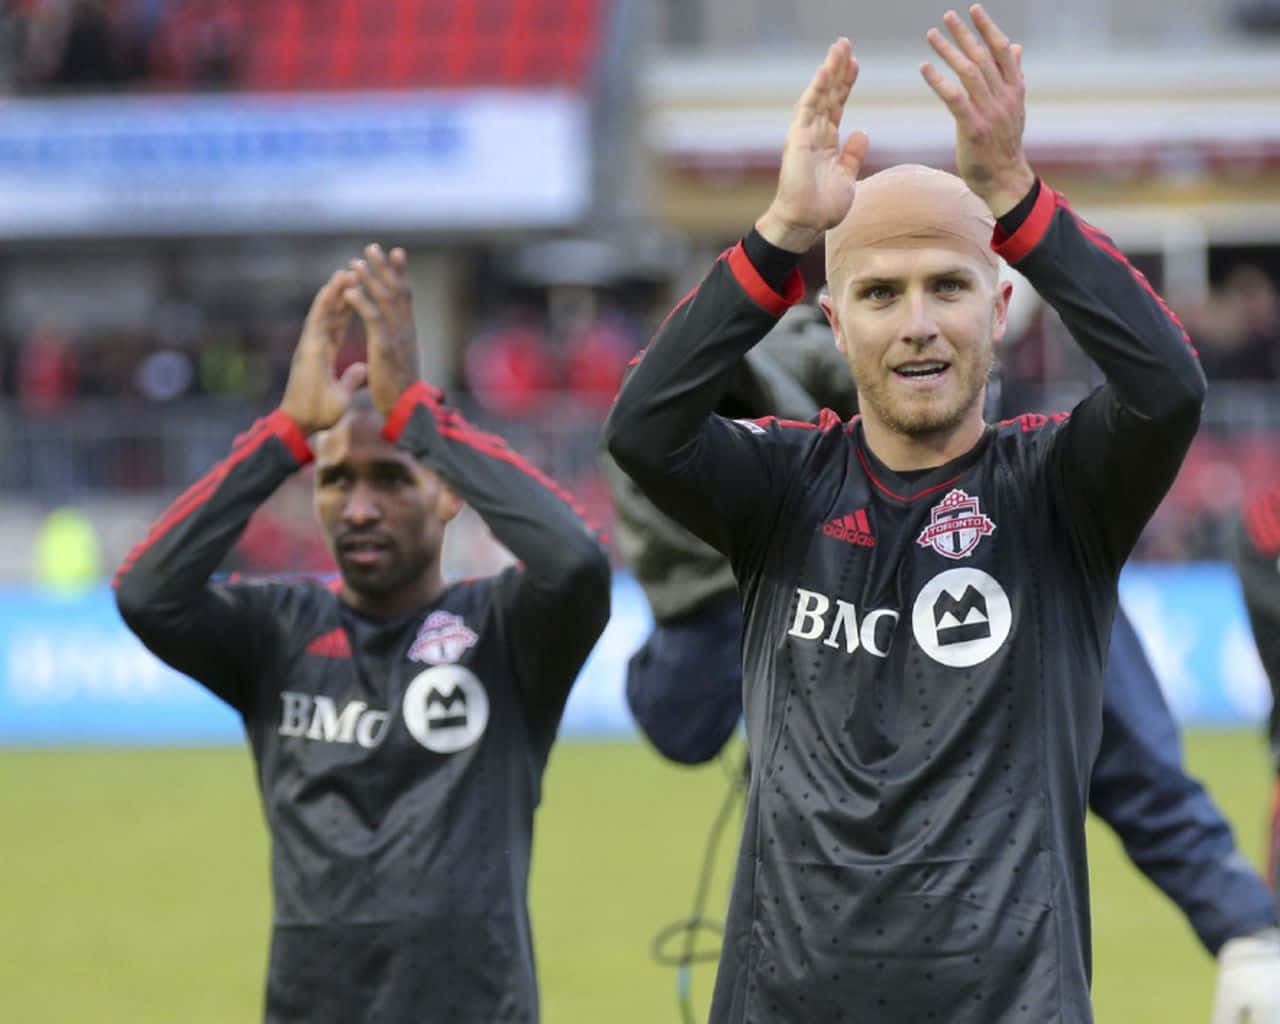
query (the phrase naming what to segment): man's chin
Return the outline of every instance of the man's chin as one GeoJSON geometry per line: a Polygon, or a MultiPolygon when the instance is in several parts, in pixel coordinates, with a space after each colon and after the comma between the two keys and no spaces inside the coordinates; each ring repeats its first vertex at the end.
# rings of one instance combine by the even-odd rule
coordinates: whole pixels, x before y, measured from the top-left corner
{"type": "Polygon", "coordinates": [[[353,565],[339,558],[338,563],[339,573],[345,586],[350,590],[362,595],[373,597],[382,596],[395,588],[395,581],[385,568],[353,565]]]}

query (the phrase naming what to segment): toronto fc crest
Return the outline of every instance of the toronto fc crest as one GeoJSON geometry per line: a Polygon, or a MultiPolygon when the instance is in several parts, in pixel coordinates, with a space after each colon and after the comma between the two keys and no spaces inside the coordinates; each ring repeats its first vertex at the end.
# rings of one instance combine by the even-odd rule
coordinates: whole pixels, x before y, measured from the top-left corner
{"type": "Polygon", "coordinates": [[[976,547],[982,538],[994,532],[996,525],[990,518],[981,512],[978,499],[959,489],[952,489],[931,511],[931,521],[917,538],[917,543],[923,547],[931,547],[938,553],[949,559],[958,560],[967,557],[976,547]]]}
{"type": "Polygon", "coordinates": [[[430,614],[420,627],[417,635],[408,652],[409,659],[429,664],[443,664],[456,662],[477,640],[477,634],[469,628],[461,617],[444,611],[435,611],[430,614]]]}

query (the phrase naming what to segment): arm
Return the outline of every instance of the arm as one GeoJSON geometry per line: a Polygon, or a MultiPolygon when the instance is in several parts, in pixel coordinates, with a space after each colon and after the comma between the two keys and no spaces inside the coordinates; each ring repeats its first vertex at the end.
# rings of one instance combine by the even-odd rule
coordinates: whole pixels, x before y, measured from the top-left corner
{"type": "Polygon", "coordinates": [[[571,497],[497,437],[480,431],[443,403],[441,392],[420,379],[405,253],[397,248],[387,257],[378,246],[368,246],[365,259],[354,264],[359,284],[348,288],[345,296],[364,322],[368,344],[370,390],[376,406],[387,416],[383,436],[409,451],[439,473],[455,493],[473,507],[497,537],[525,566],[512,577],[509,594],[512,610],[512,643],[529,712],[543,720],[557,720],[573,681],[609,618],[611,569],[599,538],[571,497]]]}
{"type": "Polygon", "coordinates": [[[316,296],[295,355],[283,405],[236,440],[231,454],[176,500],[123,562],[114,579],[116,601],[123,619],[149,649],[167,663],[197,679],[238,710],[245,710],[252,669],[261,655],[265,619],[253,609],[254,588],[211,582],[209,577],[237,540],[253,512],[289,474],[311,459],[305,430],[326,428],[340,416],[364,369],[354,366],[340,381],[333,376],[333,357],[345,323],[340,292],[347,278],[337,273],[316,296]]]}
{"type": "MultiPolygon", "coordinates": [[[[1106,376],[1108,383],[1076,409],[1058,447],[1059,490],[1073,506],[1071,521],[1082,549],[1099,552],[1105,570],[1116,573],[1175,475],[1196,428],[1206,383],[1184,330],[1151,287],[1104,234],[1077,218],[1063,199],[1041,184],[1031,209],[1010,237],[997,228],[994,249],[1028,278],[1058,312],[1073,335],[1106,376]]],[[[970,8],[977,35],[952,11],[943,18],[955,42],[932,28],[928,41],[960,79],[960,86],[947,80],[928,62],[921,72],[955,118],[957,166],[969,187],[985,201],[997,220],[1011,213],[1037,184],[1022,147],[1026,105],[1020,47],[1011,43],[980,6],[970,8]]]]}
{"type": "Polygon", "coordinates": [[[1280,487],[1257,494],[1245,507],[1233,554],[1234,565],[1241,583],[1245,605],[1262,664],[1269,679],[1273,698],[1271,733],[1277,768],[1280,772],[1280,487]]]}
{"type": "Polygon", "coordinates": [[[739,360],[803,294],[803,283],[793,269],[798,258],[846,215],[853,199],[856,176],[866,150],[866,136],[858,132],[839,142],[840,117],[858,71],[847,39],[835,43],[796,106],[788,131],[775,198],[749,238],[722,256],[696,290],[674,309],[626,380],[604,429],[608,452],[658,506],[722,552],[753,521],[767,519],[771,506],[759,496],[777,493],[778,464],[761,434],[716,416],[712,412],[733,380],[739,360]],[[783,259],[790,252],[790,265],[777,276],[766,264],[783,259]]]}
{"type": "Polygon", "coordinates": [[[1183,328],[1143,277],[1125,259],[1107,237],[1077,218],[1063,198],[1041,184],[1030,214],[1014,235],[998,239],[997,250],[1019,269],[1057,311],[1076,340],[1102,371],[1107,382],[1077,407],[1059,437],[1060,491],[1072,505],[1078,537],[1101,550],[1108,568],[1118,570],[1174,478],[1196,430],[1205,390],[1205,380],[1183,328]]]}
{"type": "Polygon", "coordinates": [[[1103,732],[1089,793],[1090,807],[1118,834],[1133,864],[1180,908],[1208,951],[1215,955],[1226,941],[1278,923],[1272,894],[1237,848],[1230,826],[1200,783],[1185,774],[1177,727],[1134,628],[1122,609],[1117,613],[1104,685],[1103,732]]]}

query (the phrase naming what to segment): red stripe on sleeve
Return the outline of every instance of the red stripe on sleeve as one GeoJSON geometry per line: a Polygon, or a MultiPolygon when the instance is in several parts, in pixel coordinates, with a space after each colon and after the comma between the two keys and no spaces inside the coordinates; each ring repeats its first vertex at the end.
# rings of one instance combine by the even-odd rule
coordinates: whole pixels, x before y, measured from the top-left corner
{"type": "Polygon", "coordinates": [[[1280,498],[1271,494],[1263,494],[1247,507],[1244,518],[1246,533],[1258,553],[1266,557],[1280,551],[1280,498]]]}
{"type": "Polygon", "coordinates": [[[438,408],[442,394],[438,389],[432,387],[422,380],[418,380],[408,387],[397,400],[386,420],[382,432],[384,438],[393,443],[397,442],[413,413],[415,406],[420,402],[433,410],[438,408]]]}
{"type": "Polygon", "coordinates": [[[1012,236],[1008,236],[997,226],[994,231],[991,244],[994,251],[1008,262],[1012,264],[1026,256],[1042,238],[1047,230],[1057,205],[1056,195],[1041,181],[1039,193],[1031,211],[1012,236]]]}
{"type": "Polygon", "coordinates": [[[1079,217],[1061,193],[1055,193],[1055,204],[1068,212],[1080,227],[1085,236],[1097,247],[1105,252],[1124,266],[1178,329],[1194,354],[1198,356],[1187,330],[1178,317],[1170,308],[1142,272],[1132,265],[1105,232],[1079,217]]]}
{"type": "Polygon", "coordinates": [[[308,464],[313,458],[313,454],[309,446],[307,438],[299,426],[282,410],[277,409],[265,418],[265,422],[269,427],[285,444],[300,466],[308,464]]]}
{"type": "Polygon", "coordinates": [[[746,254],[744,245],[740,242],[729,251],[727,260],[731,273],[756,304],[774,316],[780,316],[803,298],[805,288],[802,276],[797,269],[788,276],[784,295],[779,295],[763,279],[746,254]]]}
{"type": "Polygon", "coordinates": [[[442,392],[420,380],[409,387],[396,402],[383,429],[383,437],[394,443],[398,440],[418,403],[424,404],[433,414],[439,435],[463,443],[485,455],[505,461],[521,470],[562,500],[597,534],[602,530],[567,491],[513,450],[502,437],[480,431],[463,418],[459,412],[441,405],[442,392]]]}
{"type": "Polygon", "coordinates": [[[293,443],[286,435],[291,431],[306,445],[305,439],[293,421],[278,411],[257,422],[235,440],[232,453],[181,494],[149,530],[145,538],[130,551],[113,578],[114,587],[146,551],[208,499],[235,466],[254,453],[272,437],[278,437],[294,452],[293,443]]]}
{"type": "Polygon", "coordinates": [[[601,533],[601,527],[594,522],[573,496],[552,479],[517,453],[500,436],[484,433],[471,425],[454,410],[436,409],[437,428],[442,436],[461,442],[488,456],[502,460],[516,467],[565,502],[582,521],[594,532],[601,533]]]}

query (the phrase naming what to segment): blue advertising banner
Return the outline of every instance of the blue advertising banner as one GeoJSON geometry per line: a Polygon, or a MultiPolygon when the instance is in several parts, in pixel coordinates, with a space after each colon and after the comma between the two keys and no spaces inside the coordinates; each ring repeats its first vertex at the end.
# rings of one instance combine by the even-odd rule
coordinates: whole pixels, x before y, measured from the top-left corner
{"type": "Polygon", "coordinates": [[[514,228],[573,224],[590,202],[590,144],[586,98],[566,91],[478,90],[280,95],[152,96],[9,100],[0,123],[0,237],[192,234],[398,230],[514,228]]]}
{"type": "MultiPolygon", "coordinates": [[[[0,588],[0,745],[97,744],[168,744],[241,742],[239,717],[198,685],[153,658],[121,623],[106,586],[70,598],[17,587],[0,588]]],[[[1269,706],[1269,689],[1254,647],[1235,578],[1227,565],[1131,566],[1122,577],[1121,596],[1142,636],[1174,711],[1183,723],[1236,726],[1261,722],[1269,706]]],[[[614,580],[612,620],[574,688],[561,731],[568,736],[629,736],[634,733],[622,690],[626,661],[647,633],[651,620],[641,589],[628,574],[618,574],[614,580]]]]}
{"type": "MultiPolygon", "coordinates": [[[[0,745],[97,744],[167,744],[240,742],[243,737],[240,716],[197,684],[153,657],[121,622],[110,589],[103,586],[67,598],[29,588],[0,588],[0,745]]],[[[651,618],[640,588],[629,576],[616,576],[614,582],[611,620],[576,683],[563,720],[563,734],[631,735],[632,726],[621,687],[626,661],[647,632],[651,618]]]]}

